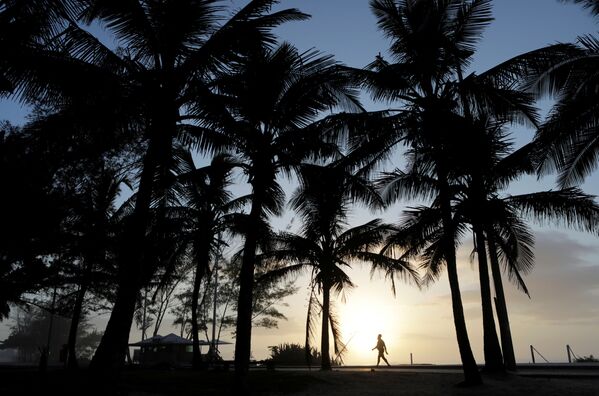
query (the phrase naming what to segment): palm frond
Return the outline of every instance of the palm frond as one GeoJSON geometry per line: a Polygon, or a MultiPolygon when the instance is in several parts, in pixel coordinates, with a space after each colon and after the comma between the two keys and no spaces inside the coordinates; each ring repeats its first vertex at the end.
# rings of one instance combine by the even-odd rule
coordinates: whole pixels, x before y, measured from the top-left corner
{"type": "Polygon", "coordinates": [[[506,202],[519,210],[524,215],[541,224],[550,223],[563,225],[575,229],[583,231],[596,233],[598,229],[599,215],[599,207],[594,200],[595,197],[584,193],[583,191],[577,188],[567,188],[555,191],[550,191],[506,197],[506,202]]]}
{"type": "Polygon", "coordinates": [[[491,0],[473,0],[469,2],[462,2],[458,10],[455,18],[453,34],[453,39],[458,50],[468,54],[474,51],[476,43],[481,39],[483,31],[490,23],[493,19],[492,14],[492,4],[491,0]]]}
{"type": "Polygon", "coordinates": [[[563,2],[569,2],[577,4],[581,4],[584,8],[589,9],[589,10],[593,15],[598,16],[599,16],[599,3],[595,0],[560,0],[563,2]]]}
{"type": "Polygon", "coordinates": [[[389,173],[385,173],[376,181],[377,185],[381,190],[381,194],[387,204],[391,204],[399,200],[411,200],[419,198],[426,200],[433,199],[438,193],[438,182],[433,178],[426,175],[411,172],[407,173],[401,170],[397,169],[389,173]]]}
{"type": "Polygon", "coordinates": [[[341,323],[337,316],[335,309],[334,303],[330,302],[329,314],[329,318],[328,318],[334,342],[334,350],[335,356],[333,362],[338,365],[343,365],[343,356],[346,349],[345,345],[342,340],[341,323]]]}
{"type": "Polygon", "coordinates": [[[305,349],[307,351],[311,350],[314,339],[314,333],[317,327],[317,319],[320,314],[322,310],[322,306],[318,300],[315,291],[316,284],[312,284],[308,305],[308,309],[306,319],[305,349]]]}

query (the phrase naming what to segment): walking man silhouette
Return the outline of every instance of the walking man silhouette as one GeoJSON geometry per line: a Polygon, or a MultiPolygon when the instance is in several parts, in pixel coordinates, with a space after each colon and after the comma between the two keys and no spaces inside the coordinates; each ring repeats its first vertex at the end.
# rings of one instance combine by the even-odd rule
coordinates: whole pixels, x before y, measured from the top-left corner
{"type": "Polygon", "coordinates": [[[375,366],[379,367],[380,362],[381,357],[387,365],[387,366],[391,366],[387,360],[384,355],[385,353],[388,354],[385,342],[383,341],[382,336],[380,333],[377,337],[377,343],[375,347],[371,350],[377,349],[378,351],[377,365],[375,366]]]}

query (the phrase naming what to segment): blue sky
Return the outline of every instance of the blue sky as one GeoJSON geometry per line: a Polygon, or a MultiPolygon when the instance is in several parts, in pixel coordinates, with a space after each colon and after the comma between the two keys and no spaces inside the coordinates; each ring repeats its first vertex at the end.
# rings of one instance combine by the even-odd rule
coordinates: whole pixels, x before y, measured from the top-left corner
{"type": "MultiPolygon", "coordinates": [[[[507,285],[517,359],[526,363],[529,344],[533,344],[551,361],[563,361],[565,344],[569,343],[580,354],[599,354],[596,330],[599,326],[599,240],[595,237],[553,228],[537,233],[537,267],[527,278],[533,299],[529,299],[507,285]]],[[[397,298],[393,299],[388,287],[380,278],[369,281],[368,271],[359,268],[351,273],[359,287],[348,295],[348,305],[339,304],[343,320],[349,323],[345,336],[355,336],[347,363],[365,363],[377,356],[368,356],[370,337],[373,344],[378,331],[385,335],[392,363],[406,363],[411,351],[419,362],[455,362],[458,358],[449,302],[447,280],[443,278],[428,290],[422,291],[400,285],[397,298]],[[374,309],[381,314],[369,321],[374,322],[384,316],[393,319],[384,323],[372,323],[374,327],[367,329],[354,328],[374,309]]],[[[494,21],[484,34],[471,69],[480,72],[515,55],[553,43],[574,41],[577,36],[597,32],[599,23],[580,7],[555,0],[494,0],[494,21]]],[[[301,50],[316,48],[351,66],[364,67],[380,52],[384,54],[389,44],[378,30],[367,0],[283,0],[277,9],[295,7],[313,16],[309,21],[290,23],[276,29],[281,38],[294,44],[301,50]]],[[[253,353],[258,358],[266,357],[268,345],[284,342],[302,342],[306,296],[300,293],[288,301],[290,307],[285,309],[289,319],[274,330],[256,330],[254,334],[253,353]]],[[[482,340],[477,278],[468,259],[469,247],[460,252],[460,273],[470,334],[475,354],[480,361],[482,355],[482,340]]],[[[23,124],[27,111],[8,99],[0,102],[0,118],[23,124]]],[[[512,193],[552,188],[555,180],[550,175],[539,183],[533,178],[523,180],[512,189],[512,193]]],[[[599,194],[599,171],[595,173],[583,186],[588,193],[599,194]]],[[[513,131],[517,142],[529,141],[534,132],[520,128],[513,131]]],[[[382,108],[385,104],[374,104],[365,97],[365,103],[369,109],[382,108]]],[[[396,212],[381,214],[388,221],[397,221],[396,212]]],[[[365,213],[358,212],[354,217],[355,223],[364,221],[365,213]]],[[[230,5],[238,7],[247,1],[233,0],[230,5]]],[[[546,112],[550,102],[544,101],[541,105],[546,112]]],[[[290,221],[288,216],[282,222],[290,221]]]]}

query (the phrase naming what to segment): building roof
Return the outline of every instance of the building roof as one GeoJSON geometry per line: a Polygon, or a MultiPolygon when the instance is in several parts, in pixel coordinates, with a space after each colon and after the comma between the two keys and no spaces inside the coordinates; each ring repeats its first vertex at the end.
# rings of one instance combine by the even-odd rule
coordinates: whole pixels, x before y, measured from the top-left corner
{"type": "MultiPolygon", "coordinates": [[[[157,335],[153,337],[134,343],[129,344],[129,346],[138,346],[161,345],[193,345],[193,341],[179,336],[173,333],[163,336],[157,335]]],[[[211,345],[211,342],[203,340],[199,340],[199,345],[204,346],[211,345]]],[[[217,344],[219,345],[232,344],[229,342],[218,340],[217,339],[217,344]]]]}

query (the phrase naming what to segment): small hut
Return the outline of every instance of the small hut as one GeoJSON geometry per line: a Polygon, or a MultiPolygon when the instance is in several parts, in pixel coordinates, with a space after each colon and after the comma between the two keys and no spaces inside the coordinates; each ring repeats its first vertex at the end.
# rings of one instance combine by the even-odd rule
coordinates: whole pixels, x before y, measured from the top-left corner
{"type": "MultiPolygon", "coordinates": [[[[190,366],[192,361],[193,352],[192,351],[193,341],[189,339],[185,339],[172,333],[165,336],[158,335],[139,342],[128,344],[132,347],[141,347],[138,349],[134,350],[133,361],[141,365],[148,366],[181,367],[190,366]]],[[[202,346],[208,346],[212,343],[200,339],[200,353],[202,346]]],[[[218,340],[217,345],[228,344],[230,343],[218,340]]]]}
{"type": "MultiPolygon", "coordinates": [[[[148,366],[181,367],[191,366],[193,354],[193,341],[176,335],[172,333],[165,336],[157,335],[139,342],[129,344],[130,347],[140,347],[134,350],[133,361],[141,365],[148,366]]],[[[199,340],[200,352],[201,353],[202,346],[210,346],[211,343],[203,340],[199,340]]],[[[226,345],[232,343],[224,341],[217,340],[217,345],[226,345]]]]}

